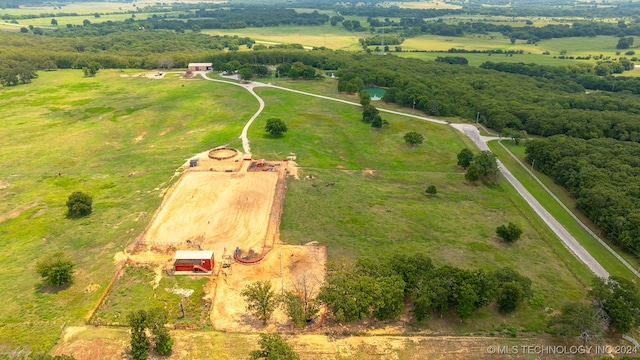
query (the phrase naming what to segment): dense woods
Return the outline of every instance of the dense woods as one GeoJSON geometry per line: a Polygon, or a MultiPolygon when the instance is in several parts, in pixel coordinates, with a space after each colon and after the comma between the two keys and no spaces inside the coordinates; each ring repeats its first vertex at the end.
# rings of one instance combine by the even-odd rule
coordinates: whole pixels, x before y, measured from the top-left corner
{"type": "Polygon", "coordinates": [[[561,135],[527,142],[526,146],[527,160],[534,163],[536,168],[553,178],[555,182],[567,188],[572,195],[577,199],[576,206],[596,224],[607,238],[636,254],[640,254],[640,144],[636,143],[616,141],[612,139],[598,139],[584,140],[561,135]]]}

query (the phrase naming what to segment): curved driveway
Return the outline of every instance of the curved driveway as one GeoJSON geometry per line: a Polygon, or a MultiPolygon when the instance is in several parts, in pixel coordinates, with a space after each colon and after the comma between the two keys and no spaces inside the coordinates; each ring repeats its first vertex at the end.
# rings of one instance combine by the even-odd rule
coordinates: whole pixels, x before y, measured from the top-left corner
{"type": "MultiPolygon", "coordinates": [[[[547,211],[511,173],[498,159],[498,167],[504,177],[529,204],[532,208],[558,237],[569,250],[593,272],[599,277],[608,278],[609,274],[573,236],[547,211]]],[[[240,83],[208,78],[205,72],[197,72],[207,80],[240,86],[248,90],[258,101],[260,105],[258,110],[249,120],[243,129],[241,136],[244,152],[250,155],[250,144],[247,136],[247,132],[253,121],[257,118],[264,108],[264,102],[254,91],[253,87],[268,87],[337,102],[361,107],[359,103],[277,86],[268,84],[252,82],[248,83],[240,83]]],[[[450,124],[450,126],[458,130],[473,141],[480,150],[489,150],[486,142],[499,138],[481,136],[477,128],[470,124],[450,124]]],[[[445,121],[379,108],[379,111],[445,125],[450,123],[445,121]]]]}

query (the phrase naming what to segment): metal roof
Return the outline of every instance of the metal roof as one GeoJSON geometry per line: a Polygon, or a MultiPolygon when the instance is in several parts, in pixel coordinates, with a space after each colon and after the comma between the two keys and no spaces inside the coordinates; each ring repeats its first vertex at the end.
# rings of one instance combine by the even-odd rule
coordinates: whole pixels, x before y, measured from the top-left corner
{"type": "Polygon", "coordinates": [[[189,66],[210,66],[208,67],[212,66],[212,63],[189,63],[188,67],[189,66]]]}
{"type": "Polygon", "coordinates": [[[177,260],[184,259],[211,259],[213,256],[213,250],[177,250],[175,255],[175,259],[177,260]]]}

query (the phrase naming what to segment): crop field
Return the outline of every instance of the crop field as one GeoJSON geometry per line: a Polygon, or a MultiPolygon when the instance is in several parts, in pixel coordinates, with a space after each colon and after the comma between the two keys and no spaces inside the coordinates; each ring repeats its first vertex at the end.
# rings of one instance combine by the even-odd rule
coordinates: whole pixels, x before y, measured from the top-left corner
{"type": "Polygon", "coordinates": [[[463,6],[448,3],[443,1],[431,0],[427,0],[425,1],[415,1],[397,2],[399,3],[394,2],[393,5],[401,8],[416,9],[459,9],[463,6]]]}
{"type": "Polygon", "coordinates": [[[84,78],[81,70],[42,72],[32,84],[0,89],[0,106],[3,110],[0,144],[0,231],[0,258],[14,265],[0,269],[0,276],[11,281],[0,281],[0,293],[17,295],[0,303],[0,344],[28,345],[34,350],[50,348],[57,339],[62,324],[72,325],[81,322],[95,303],[114,272],[114,255],[139,234],[161,201],[162,190],[168,186],[175,170],[194,154],[215,146],[233,142],[241,131],[245,120],[258,108],[252,96],[238,88],[194,80],[183,80],[171,74],[160,81],[137,76],[137,72],[101,70],[95,78],[84,78]],[[78,264],[74,283],[66,289],[51,289],[43,286],[32,265],[41,255],[63,249],[78,264]],[[82,219],[67,219],[65,201],[73,191],[84,191],[93,197],[94,214],[82,219]]]}
{"type": "Polygon", "coordinates": [[[351,32],[340,25],[332,26],[328,23],[324,25],[311,27],[307,26],[285,26],[258,28],[232,29],[222,29],[202,30],[202,33],[213,35],[235,35],[243,37],[249,37],[255,40],[279,43],[294,44],[300,44],[304,46],[319,47],[323,46],[332,49],[355,50],[362,49],[357,39],[367,36],[369,32],[351,32]]]}

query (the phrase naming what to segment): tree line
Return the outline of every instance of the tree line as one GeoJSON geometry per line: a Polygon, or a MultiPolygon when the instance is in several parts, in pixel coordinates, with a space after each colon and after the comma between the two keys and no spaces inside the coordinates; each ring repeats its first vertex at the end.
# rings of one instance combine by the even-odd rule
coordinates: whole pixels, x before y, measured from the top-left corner
{"type": "Polygon", "coordinates": [[[640,143],[622,142],[611,139],[596,139],[586,140],[559,135],[543,139],[528,141],[526,145],[527,162],[534,164],[536,168],[551,177],[555,182],[564,187],[576,198],[576,207],[581,211],[601,229],[605,237],[636,255],[640,254],[640,143]]]}

